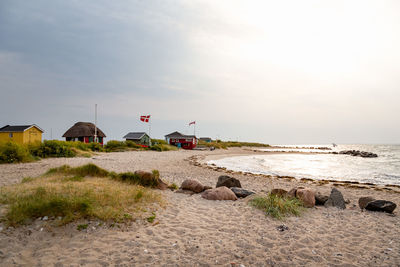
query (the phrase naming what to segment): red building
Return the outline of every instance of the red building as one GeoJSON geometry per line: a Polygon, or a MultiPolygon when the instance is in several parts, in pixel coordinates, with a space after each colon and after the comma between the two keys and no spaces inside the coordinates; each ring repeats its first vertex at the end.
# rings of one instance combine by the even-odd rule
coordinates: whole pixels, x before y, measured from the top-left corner
{"type": "Polygon", "coordinates": [[[87,122],[78,122],[75,124],[69,129],[64,133],[63,137],[65,137],[67,142],[68,141],[80,141],[85,143],[89,143],[94,142],[95,132],[97,136],[98,143],[103,144],[103,140],[106,135],[98,128],[95,129],[95,125],[93,123],[87,122]]]}
{"type": "Polygon", "coordinates": [[[165,136],[165,138],[168,144],[172,145],[185,149],[192,149],[196,147],[197,145],[197,140],[196,136],[192,135],[184,135],[176,131],[177,132],[174,132],[165,136]]]}

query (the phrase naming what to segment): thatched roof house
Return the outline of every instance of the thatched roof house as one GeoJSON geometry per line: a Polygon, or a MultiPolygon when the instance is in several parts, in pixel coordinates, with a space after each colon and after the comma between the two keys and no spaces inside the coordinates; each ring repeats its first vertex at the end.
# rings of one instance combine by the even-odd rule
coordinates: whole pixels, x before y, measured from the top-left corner
{"type": "MultiPolygon", "coordinates": [[[[87,122],[77,122],[69,129],[64,133],[63,137],[65,137],[67,142],[68,141],[79,141],[87,143],[93,142],[94,140],[95,130],[95,126],[93,123],[87,122]]],[[[107,136],[97,127],[97,134],[98,142],[102,144],[103,144],[103,138],[107,136]]]]}

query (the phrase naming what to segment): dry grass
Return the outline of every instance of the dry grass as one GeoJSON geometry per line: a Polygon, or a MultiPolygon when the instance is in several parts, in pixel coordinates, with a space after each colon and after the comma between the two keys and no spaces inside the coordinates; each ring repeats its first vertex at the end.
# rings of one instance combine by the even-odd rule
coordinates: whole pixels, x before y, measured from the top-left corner
{"type": "Polygon", "coordinates": [[[23,183],[0,188],[0,203],[5,204],[8,209],[3,219],[8,225],[14,226],[29,223],[35,219],[44,216],[54,217],[61,216],[62,218],[61,225],[82,218],[96,218],[106,221],[110,220],[119,222],[138,218],[144,210],[152,210],[164,204],[161,196],[157,191],[138,185],[125,183],[106,177],[87,177],[81,169],[82,172],[67,174],[53,171],[41,177],[27,179],[23,183]]]}

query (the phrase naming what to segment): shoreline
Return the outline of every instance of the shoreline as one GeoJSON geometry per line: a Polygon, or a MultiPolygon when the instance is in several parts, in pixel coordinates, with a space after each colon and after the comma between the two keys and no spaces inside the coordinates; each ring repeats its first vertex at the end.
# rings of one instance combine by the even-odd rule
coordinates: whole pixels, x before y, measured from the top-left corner
{"type": "Polygon", "coordinates": [[[231,170],[225,167],[221,167],[214,164],[212,165],[206,163],[210,160],[216,160],[233,157],[240,156],[248,156],[260,154],[321,154],[333,154],[329,152],[325,153],[326,152],[292,152],[270,151],[247,150],[246,148],[242,150],[252,152],[250,153],[231,154],[227,155],[210,156],[206,159],[196,159],[197,161],[193,163],[196,167],[199,163],[203,168],[209,168],[213,169],[217,171],[223,171],[234,174],[239,174],[261,176],[266,178],[270,178],[285,179],[302,181],[307,182],[311,182],[315,184],[325,184],[329,183],[340,186],[347,186],[357,188],[366,188],[364,187],[354,186],[356,185],[365,186],[369,186],[369,188],[375,188],[375,190],[385,190],[392,191],[392,188],[397,188],[396,193],[400,193],[400,185],[392,184],[378,184],[372,183],[347,180],[323,179],[317,179],[302,177],[287,176],[273,175],[258,173],[249,172],[243,171],[237,171],[231,170]],[[212,157],[212,159],[209,158],[212,157]]]}
{"type": "MultiPolygon", "coordinates": [[[[33,224],[11,229],[0,229],[0,261],[6,266],[37,265],[77,266],[81,265],[102,266],[112,265],[143,266],[241,266],[297,266],[301,265],[316,266],[391,266],[400,264],[400,220],[398,208],[391,214],[372,212],[362,212],[358,206],[358,198],[365,196],[389,200],[400,204],[400,194],[385,190],[376,190],[370,186],[365,188],[340,187],[339,189],[349,203],[345,210],[317,206],[306,210],[300,217],[289,217],[282,222],[266,216],[263,212],[248,205],[246,198],[235,201],[212,201],[203,199],[198,193],[191,196],[167,190],[161,192],[167,206],[157,209],[155,223],[150,223],[145,220],[139,220],[126,224],[117,224],[113,227],[106,223],[101,224],[96,220],[85,220],[58,227],[52,226],[49,221],[36,220],[33,224]],[[75,226],[85,222],[89,225],[86,230],[78,231],[75,226]],[[280,233],[276,228],[283,224],[289,229],[280,233]]],[[[275,188],[290,189],[297,186],[305,186],[327,195],[336,184],[318,184],[286,177],[279,178],[243,173],[236,173],[208,168],[201,164],[201,160],[210,157],[222,157],[248,154],[248,150],[234,148],[218,151],[122,152],[99,154],[92,158],[47,159],[42,162],[12,165],[5,168],[0,167],[0,182],[10,184],[20,181],[24,176],[17,178],[19,174],[39,175],[51,168],[66,164],[77,166],[91,162],[110,171],[126,171],[158,169],[163,180],[180,185],[186,179],[195,179],[205,185],[214,187],[220,175],[230,175],[240,180],[242,187],[260,194],[264,194],[275,188]]]]}

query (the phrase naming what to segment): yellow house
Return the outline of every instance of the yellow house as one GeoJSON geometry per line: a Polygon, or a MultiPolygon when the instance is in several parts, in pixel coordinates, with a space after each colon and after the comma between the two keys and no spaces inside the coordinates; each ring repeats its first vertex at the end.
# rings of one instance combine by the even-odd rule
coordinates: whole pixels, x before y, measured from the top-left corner
{"type": "Polygon", "coordinates": [[[25,125],[13,126],[7,125],[1,128],[0,129],[0,142],[9,141],[13,141],[20,144],[36,142],[38,141],[41,142],[42,140],[42,133],[44,132],[41,128],[36,125],[32,124],[34,125],[25,125]]]}

